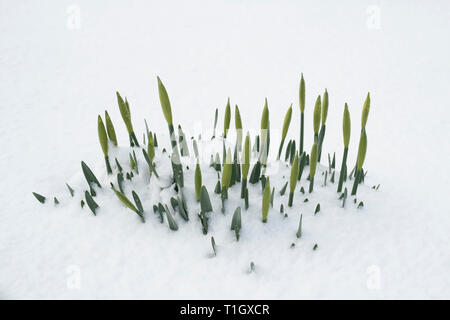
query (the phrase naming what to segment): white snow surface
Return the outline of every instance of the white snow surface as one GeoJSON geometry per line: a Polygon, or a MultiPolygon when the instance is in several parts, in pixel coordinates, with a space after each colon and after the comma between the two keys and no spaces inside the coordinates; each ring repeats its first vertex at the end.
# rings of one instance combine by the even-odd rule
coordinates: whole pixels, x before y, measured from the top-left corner
{"type": "Polygon", "coordinates": [[[315,299],[346,298],[361,299],[450,299],[450,211],[448,206],[449,172],[449,59],[450,3],[443,1],[163,1],[0,1],[0,133],[1,206],[0,223],[0,299],[98,299],[102,298],[201,299],[315,299]],[[217,177],[208,161],[213,148],[221,153],[221,140],[210,143],[215,107],[219,107],[218,135],[223,131],[223,112],[228,96],[232,104],[231,142],[234,134],[234,105],[239,104],[244,128],[256,136],[265,96],[269,99],[272,159],[277,152],[284,113],[292,102],[294,107],[288,138],[299,140],[298,84],[302,71],[306,81],[305,148],[310,151],[312,139],[312,111],[317,95],[328,89],[330,102],[322,163],[316,176],[315,192],[303,195],[299,191],[301,185],[307,190],[306,173],[295,191],[294,207],[287,208],[288,195],[278,195],[291,170],[282,162],[271,161],[270,179],[277,192],[266,224],[261,223],[261,184],[249,185],[250,210],[242,210],[241,238],[238,242],[229,227],[235,207],[242,206],[239,184],[230,189],[224,216],[220,211],[220,197],[213,192],[217,177]],[[171,168],[162,148],[170,150],[167,127],[159,104],[156,76],[161,76],[171,100],[175,125],[181,124],[193,153],[190,137],[201,135],[203,182],[208,189],[214,210],[208,235],[202,235],[194,189],[194,161],[185,158],[185,191],[191,220],[185,223],[178,214],[174,215],[180,229],[175,233],[153,213],[152,204],[175,194],[171,188],[159,195],[159,186],[170,181],[171,168]],[[142,141],[145,118],[161,144],[155,157],[162,181],[151,178],[140,150],[136,148],[140,174],[124,185],[126,194],[137,191],[145,209],[146,224],[119,202],[110,189],[97,134],[97,115],[108,109],[118,134],[120,148],[111,150],[129,172],[127,134],[116,104],[115,90],[128,98],[137,138],[142,141]],[[367,127],[368,149],[364,167],[368,172],[365,183],[358,189],[358,200],[364,201],[364,208],[357,209],[351,196],[342,210],[335,184],[322,185],[327,153],[336,152],[336,168],[340,167],[342,152],[342,110],[347,101],[353,122],[348,165],[354,164],[358,144],[362,103],[370,90],[372,101],[367,127]],[[97,190],[98,215],[80,207],[80,200],[87,186],[79,164],[82,159],[92,168],[104,187],[97,190]],[[31,195],[32,190],[49,197],[43,206],[31,195]],[[295,236],[301,212],[303,216],[303,234],[299,240],[295,236]],[[210,236],[216,238],[217,256],[212,255],[210,236]],[[72,200],[64,183],[68,182],[77,192],[72,200]],[[280,204],[284,204],[288,217],[279,214],[280,204]],[[379,13],[379,25],[373,23],[374,10],[379,13]],[[321,211],[314,216],[315,204],[321,203],[321,211]],[[54,195],[62,202],[54,207],[54,195]],[[79,29],[76,20],[77,9],[80,14],[79,29]],[[250,272],[250,262],[255,264],[254,272],[250,272]],[[377,192],[370,187],[381,184],[377,192]]]}

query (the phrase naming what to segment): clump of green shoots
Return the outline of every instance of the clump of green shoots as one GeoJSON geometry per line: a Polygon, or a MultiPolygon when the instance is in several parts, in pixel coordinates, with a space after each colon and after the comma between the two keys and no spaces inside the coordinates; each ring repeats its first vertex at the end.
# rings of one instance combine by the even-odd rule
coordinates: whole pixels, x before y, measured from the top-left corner
{"type": "Polygon", "coordinates": [[[278,161],[280,158],[281,154],[287,133],[289,129],[290,124],[292,115],[292,103],[285,115],[283,125],[282,132],[282,136],[281,140],[278,154],[277,159],[278,161]]]}
{"type": "Polygon", "coordinates": [[[269,211],[271,195],[270,182],[269,178],[267,178],[264,189],[262,201],[262,219],[263,223],[266,223],[267,222],[268,212],[269,211]]]}
{"type": "Polygon", "coordinates": [[[294,195],[295,188],[296,188],[298,174],[299,166],[298,161],[298,156],[296,153],[291,170],[290,179],[290,189],[288,206],[291,207],[292,207],[294,195]]]}
{"type": "Polygon", "coordinates": [[[313,192],[314,182],[314,178],[316,170],[317,162],[317,158],[318,148],[317,143],[314,143],[312,149],[311,149],[310,168],[310,177],[309,175],[310,180],[309,189],[309,193],[311,193],[313,192]]]}
{"type": "Polygon", "coordinates": [[[328,111],[328,93],[326,89],[325,90],[322,102],[322,110],[321,123],[322,121],[321,128],[319,134],[318,155],[318,162],[320,163],[322,151],[322,148],[325,135],[326,127],[326,122],[328,111]]]}
{"type": "Polygon", "coordinates": [[[134,131],[131,119],[130,109],[129,104],[127,100],[124,101],[119,92],[116,92],[119,108],[122,118],[126,126],[127,130],[129,134],[130,144],[130,146],[134,147],[135,146],[139,146],[139,144],[135,134],[134,131]]]}
{"type": "Polygon", "coordinates": [[[112,174],[112,171],[108,155],[108,142],[107,133],[104,124],[100,115],[98,117],[98,134],[101,147],[104,155],[107,171],[108,174],[112,174]]]}
{"type": "Polygon", "coordinates": [[[351,125],[350,116],[347,103],[345,103],[343,118],[343,133],[344,149],[343,156],[340,173],[338,185],[337,192],[341,192],[342,191],[343,183],[347,174],[347,161],[349,142],[350,141],[351,125]]]}

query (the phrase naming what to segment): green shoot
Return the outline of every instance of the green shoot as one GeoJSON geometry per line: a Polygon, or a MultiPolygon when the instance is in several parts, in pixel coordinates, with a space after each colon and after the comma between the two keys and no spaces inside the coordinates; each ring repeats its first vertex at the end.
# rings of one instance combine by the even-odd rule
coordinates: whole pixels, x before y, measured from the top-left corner
{"type": "Polygon", "coordinates": [[[292,104],[291,104],[284,118],[283,126],[282,131],[282,136],[281,140],[278,154],[277,159],[278,161],[280,158],[283,147],[289,128],[292,116],[292,104]]]}
{"type": "Polygon", "coordinates": [[[239,207],[238,206],[233,215],[231,225],[231,230],[234,231],[235,231],[236,239],[238,242],[239,240],[239,235],[241,228],[241,208],[239,207]]]}
{"type": "Polygon", "coordinates": [[[110,141],[112,142],[114,146],[117,146],[118,144],[116,135],[114,127],[111,119],[107,111],[105,109],[105,117],[107,133],[110,141]]]}
{"type": "Polygon", "coordinates": [[[303,74],[301,74],[300,86],[299,91],[299,104],[301,113],[300,124],[300,138],[299,153],[301,154],[303,153],[304,139],[304,120],[305,100],[305,81],[303,77],[303,74]]]}
{"type": "Polygon", "coordinates": [[[317,162],[317,156],[318,148],[317,143],[314,143],[314,144],[311,151],[310,173],[309,177],[310,177],[309,193],[311,193],[313,192],[314,182],[314,178],[316,170],[317,162]]]}
{"type": "Polygon", "coordinates": [[[295,155],[295,156],[291,170],[290,179],[290,189],[288,206],[292,208],[294,193],[297,182],[298,172],[299,168],[298,161],[298,155],[295,155]]]}
{"type": "Polygon", "coordinates": [[[264,190],[262,201],[262,220],[265,224],[267,222],[268,212],[269,210],[271,193],[269,177],[267,179],[264,190]]]}
{"type": "Polygon", "coordinates": [[[46,200],[46,197],[43,196],[37,193],[33,192],[32,193],[35,197],[40,203],[44,204],[46,200]]]}

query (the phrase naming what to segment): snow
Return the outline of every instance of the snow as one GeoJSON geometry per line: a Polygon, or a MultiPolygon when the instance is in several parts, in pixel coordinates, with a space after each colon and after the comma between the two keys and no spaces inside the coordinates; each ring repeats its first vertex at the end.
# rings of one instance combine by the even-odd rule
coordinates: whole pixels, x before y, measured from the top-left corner
{"type": "MultiPolygon", "coordinates": [[[[0,238],[0,298],[76,299],[87,298],[221,299],[242,298],[326,299],[331,298],[384,299],[450,298],[449,251],[448,167],[450,152],[446,139],[449,129],[448,87],[450,67],[448,38],[450,3],[360,1],[336,2],[209,1],[169,2],[113,1],[47,1],[0,2],[0,77],[1,191],[0,238]],[[348,102],[352,123],[349,163],[355,162],[362,104],[369,90],[372,100],[367,129],[366,183],[358,189],[358,199],[364,200],[364,208],[358,210],[350,197],[342,210],[334,185],[322,186],[323,178],[318,172],[314,193],[302,195],[297,185],[293,208],[287,208],[287,196],[277,195],[290,173],[283,164],[269,172],[276,194],[266,225],[261,222],[261,185],[249,186],[250,208],[242,211],[242,231],[238,243],[230,227],[233,210],[241,204],[240,184],[230,189],[226,215],[220,213],[220,197],[213,192],[217,177],[208,164],[212,149],[222,152],[220,140],[210,144],[215,107],[219,107],[218,135],[223,130],[223,112],[228,96],[240,108],[244,129],[257,134],[265,96],[269,100],[272,152],[277,153],[284,112],[294,103],[289,139],[299,139],[298,83],[302,71],[306,81],[305,147],[309,151],[312,140],[312,110],[316,97],[327,87],[330,101],[323,155],[335,152],[338,168],[342,157],[342,114],[344,102],[348,102]],[[171,171],[160,150],[169,149],[167,126],[161,113],[155,76],[160,75],[171,100],[175,124],[181,124],[193,153],[190,137],[202,134],[202,174],[213,204],[208,236],[202,235],[194,193],[194,165],[184,172],[190,219],[187,223],[175,215],[180,230],[174,232],[153,213],[151,204],[174,193],[169,189],[159,196],[158,189],[166,184],[171,171]],[[114,123],[121,148],[114,151],[127,167],[128,138],[115,101],[116,90],[129,99],[134,127],[141,142],[145,117],[151,130],[158,133],[157,167],[162,180],[150,179],[143,156],[138,151],[140,175],[126,185],[126,194],[137,191],[145,208],[146,224],[119,202],[110,189],[97,136],[97,116],[107,109],[114,123]],[[96,217],[79,203],[86,186],[79,162],[86,161],[103,185],[95,199],[100,206],[96,217]],[[380,9],[380,28],[367,22],[375,7],[380,9]],[[32,190],[47,196],[50,200],[43,206],[31,195],[32,190]],[[303,234],[299,240],[295,237],[301,212],[303,216],[303,234]],[[79,28],[71,19],[78,8],[81,16],[79,28]],[[211,234],[217,243],[217,256],[212,256],[211,234]],[[70,198],[66,181],[77,191],[74,199],[70,198]],[[281,202],[289,217],[285,218],[278,212],[281,202]],[[62,202],[56,208],[51,201],[54,195],[62,202]],[[315,204],[321,203],[321,211],[314,216],[315,204]],[[250,262],[255,264],[255,271],[250,273],[250,262]],[[370,188],[381,183],[379,191],[370,188]]],[[[234,132],[233,110],[230,142],[234,132]]],[[[307,190],[304,177],[300,183],[307,190]]]]}

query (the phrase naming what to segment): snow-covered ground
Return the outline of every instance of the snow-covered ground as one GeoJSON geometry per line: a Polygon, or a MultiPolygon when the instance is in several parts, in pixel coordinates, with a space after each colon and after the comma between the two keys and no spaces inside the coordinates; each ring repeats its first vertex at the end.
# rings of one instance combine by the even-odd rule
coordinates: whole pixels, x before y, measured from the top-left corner
{"type": "MultiPolygon", "coordinates": [[[[164,1],[0,1],[0,168],[1,172],[0,255],[0,298],[389,298],[450,298],[450,211],[448,206],[449,176],[449,58],[450,4],[445,1],[426,2],[416,1],[164,1]],[[349,162],[355,162],[362,104],[369,90],[372,100],[367,128],[368,150],[364,167],[368,170],[365,185],[360,187],[358,198],[364,201],[365,208],[357,210],[350,198],[345,209],[340,208],[334,184],[323,188],[322,175],[317,178],[314,194],[302,196],[297,185],[294,208],[287,208],[287,196],[276,196],[266,224],[261,223],[261,185],[250,186],[250,210],[242,212],[242,229],[239,243],[229,229],[234,208],[243,203],[238,199],[239,185],[230,190],[226,216],[220,213],[220,198],[212,192],[217,178],[207,163],[202,163],[203,176],[214,206],[209,235],[203,236],[196,214],[193,169],[185,170],[186,190],[191,219],[187,224],[176,216],[180,231],[173,232],[153,213],[152,204],[156,196],[142,157],[139,162],[141,174],[134,182],[146,210],[147,221],[143,225],[134,213],[122,206],[107,187],[98,191],[99,214],[94,217],[87,207],[80,209],[79,202],[85,184],[79,161],[88,163],[104,185],[108,185],[97,134],[97,115],[108,109],[116,128],[124,164],[129,141],[114,98],[116,89],[129,98],[135,130],[141,140],[145,117],[152,131],[157,131],[160,145],[169,149],[166,125],[159,104],[156,75],[162,78],[172,102],[174,122],[181,125],[189,137],[203,135],[199,148],[208,148],[216,106],[220,108],[218,132],[223,128],[223,111],[228,97],[240,107],[244,129],[257,134],[264,98],[268,97],[272,132],[272,151],[277,151],[284,113],[292,102],[294,106],[289,138],[299,139],[298,85],[302,71],[307,82],[305,148],[310,151],[312,138],[312,110],[316,97],[327,87],[330,99],[324,154],[336,152],[338,167],[342,156],[342,114],[344,103],[348,102],[353,126],[349,162]],[[58,197],[61,203],[56,209],[50,201],[44,207],[33,198],[31,191],[58,197]],[[300,212],[303,216],[303,236],[297,240],[296,235],[300,212]],[[78,191],[72,201],[64,183],[68,182],[78,191]],[[211,234],[218,245],[217,256],[211,257],[211,234]],[[279,214],[280,203],[285,204],[287,219],[279,214]],[[314,216],[315,205],[320,202],[322,210],[314,216]],[[370,186],[380,183],[380,190],[374,191],[370,186]],[[255,263],[255,272],[249,272],[251,261],[255,263]]],[[[271,176],[271,183],[279,192],[290,171],[282,164],[271,176]]]]}

